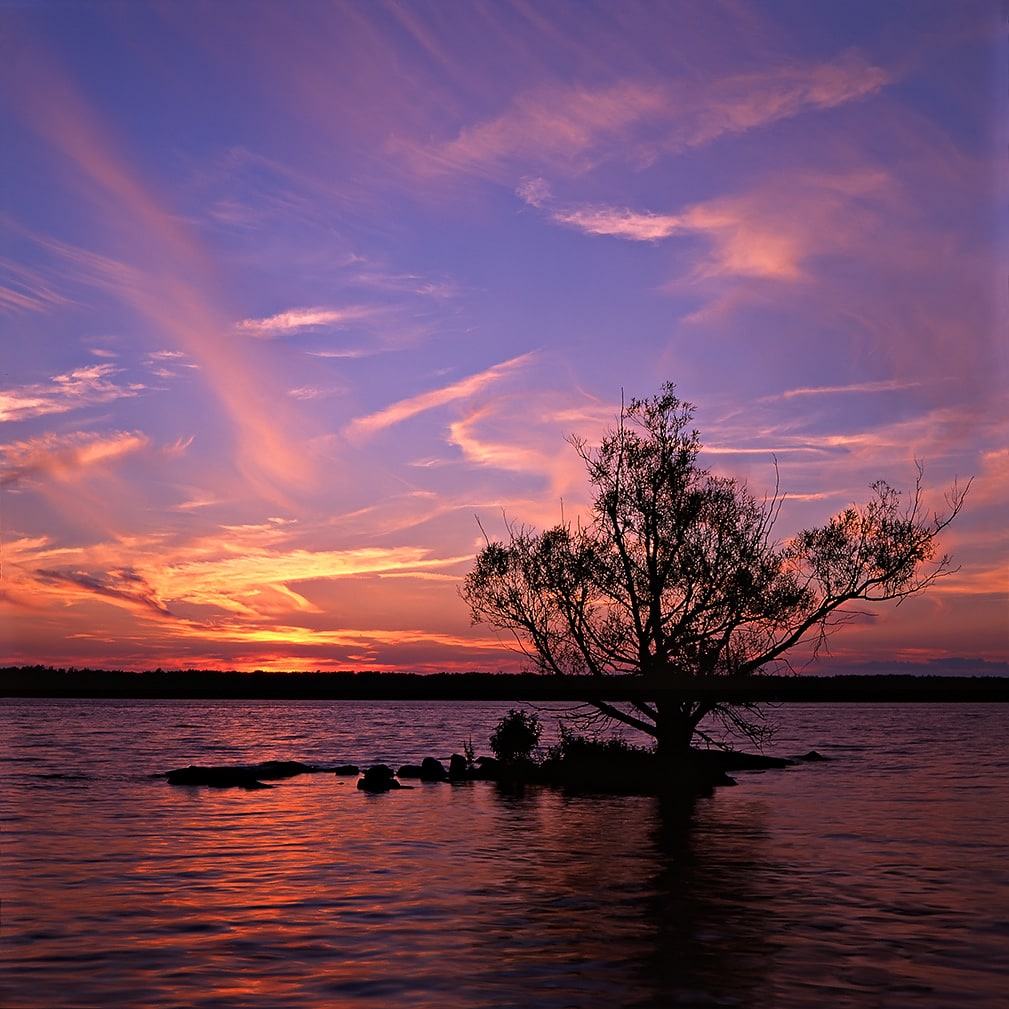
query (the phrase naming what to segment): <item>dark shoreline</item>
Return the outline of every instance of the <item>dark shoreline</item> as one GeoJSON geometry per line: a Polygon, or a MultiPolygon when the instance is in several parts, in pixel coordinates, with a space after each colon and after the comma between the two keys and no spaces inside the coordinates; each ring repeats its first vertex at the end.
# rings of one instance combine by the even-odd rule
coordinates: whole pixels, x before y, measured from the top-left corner
{"type": "Polygon", "coordinates": [[[252,672],[185,670],[136,672],[33,666],[0,668],[0,698],[260,699],[265,700],[368,700],[584,702],[596,699],[609,701],[689,697],[734,702],[870,703],[874,702],[1009,703],[1009,677],[918,675],[761,676],[742,679],[720,678],[651,684],[639,677],[613,677],[601,682],[579,677],[562,679],[535,674],[453,673],[422,674],[370,672],[252,672]]]}

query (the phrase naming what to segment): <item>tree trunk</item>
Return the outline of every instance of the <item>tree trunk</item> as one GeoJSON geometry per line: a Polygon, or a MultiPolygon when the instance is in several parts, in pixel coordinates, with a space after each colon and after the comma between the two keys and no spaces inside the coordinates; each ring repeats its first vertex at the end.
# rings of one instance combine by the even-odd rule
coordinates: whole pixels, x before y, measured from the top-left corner
{"type": "Polygon", "coordinates": [[[695,722],[688,702],[659,701],[655,705],[658,716],[656,723],[657,757],[664,764],[684,763],[689,757],[691,744],[694,734],[695,722]]]}

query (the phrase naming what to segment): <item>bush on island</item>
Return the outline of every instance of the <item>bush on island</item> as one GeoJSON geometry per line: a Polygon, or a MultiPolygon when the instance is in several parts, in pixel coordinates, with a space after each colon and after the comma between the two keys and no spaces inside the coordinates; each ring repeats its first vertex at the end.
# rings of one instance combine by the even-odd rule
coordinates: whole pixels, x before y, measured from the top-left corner
{"type": "Polygon", "coordinates": [[[537,716],[524,710],[511,709],[499,722],[489,740],[491,749],[499,762],[506,764],[529,761],[533,751],[539,744],[542,729],[537,716]]]}

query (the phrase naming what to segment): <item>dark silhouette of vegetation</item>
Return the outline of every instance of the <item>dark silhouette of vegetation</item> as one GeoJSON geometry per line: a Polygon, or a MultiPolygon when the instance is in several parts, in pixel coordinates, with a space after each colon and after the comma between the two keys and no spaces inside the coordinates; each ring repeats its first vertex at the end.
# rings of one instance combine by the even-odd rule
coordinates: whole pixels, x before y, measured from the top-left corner
{"type": "Polygon", "coordinates": [[[704,696],[728,701],[877,702],[1009,702],[1009,678],[1003,663],[978,663],[979,668],[1001,671],[1001,675],[929,675],[897,674],[873,675],[721,677],[700,681],[649,683],[634,675],[589,679],[582,677],[547,677],[537,673],[509,674],[472,672],[424,674],[375,672],[247,672],[204,670],[132,671],[25,666],[0,668],[0,697],[16,698],[266,699],[403,701],[578,702],[597,696],[605,701],[647,699],[660,692],[671,697],[704,696]]]}
{"type": "Polygon", "coordinates": [[[533,752],[539,744],[542,728],[537,715],[513,708],[499,721],[489,740],[491,749],[497,759],[503,763],[509,764],[529,761],[533,752]]]}
{"type": "Polygon", "coordinates": [[[543,532],[512,522],[505,542],[487,540],[461,590],[473,619],[510,632],[538,672],[597,684],[615,676],[639,681],[642,693],[622,704],[594,693],[586,696],[597,713],[654,737],[660,757],[686,754],[708,715],[753,740],[765,731],[757,701],[742,696],[729,703],[710,685],[725,677],[737,682],[788,665],[788,653],[803,640],[811,643],[814,655],[832,633],[856,615],[849,603],[899,600],[922,591],[952,570],[949,557],[936,554],[937,536],[961,510],[967,488],[952,487],[944,515],[924,512],[921,471],[908,498],[879,480],[866,504],[847,508],[824,524],[779,542],[773,532],[784,500],[779,491],[760,499],[738,480],[713,473],[699,465],[700,438],[691,425],[694,410],[666,384],[659,396],[630,402],[598,448],[572,437],[594,493],[592,512],[586,522],[564,522],[543,532]]]}

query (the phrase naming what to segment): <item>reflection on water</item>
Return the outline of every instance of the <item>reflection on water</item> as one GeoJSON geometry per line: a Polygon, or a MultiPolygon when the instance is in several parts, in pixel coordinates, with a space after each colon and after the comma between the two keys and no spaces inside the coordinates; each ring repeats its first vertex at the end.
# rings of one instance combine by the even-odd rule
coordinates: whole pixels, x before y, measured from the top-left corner
{"type": "Polygon", "coordinates": [[[516,795],[489,783],[420,785],[412,790],[371,797],[329,774],[296,777],[263,791],[173,788],[150,773],[188,764],[286,759],[328,763],[413,760],[489,736],[502,706],[90,702],[16,702],[0,708],[3,737],[3,931],[0,1003],[20,1006],[269,1007],[647,1007],[719,1005],[754,1007],[999,1005],[1009,966],[1009,871],[1002,861],[1009,824],[1006,710],[995,707],[848,709],[790,708],[777,752],[798,753],[815,746],[836,760],[741,778],[741,785],[688,806],[642,797],[585,796],[531,787],[516,795]]]}

